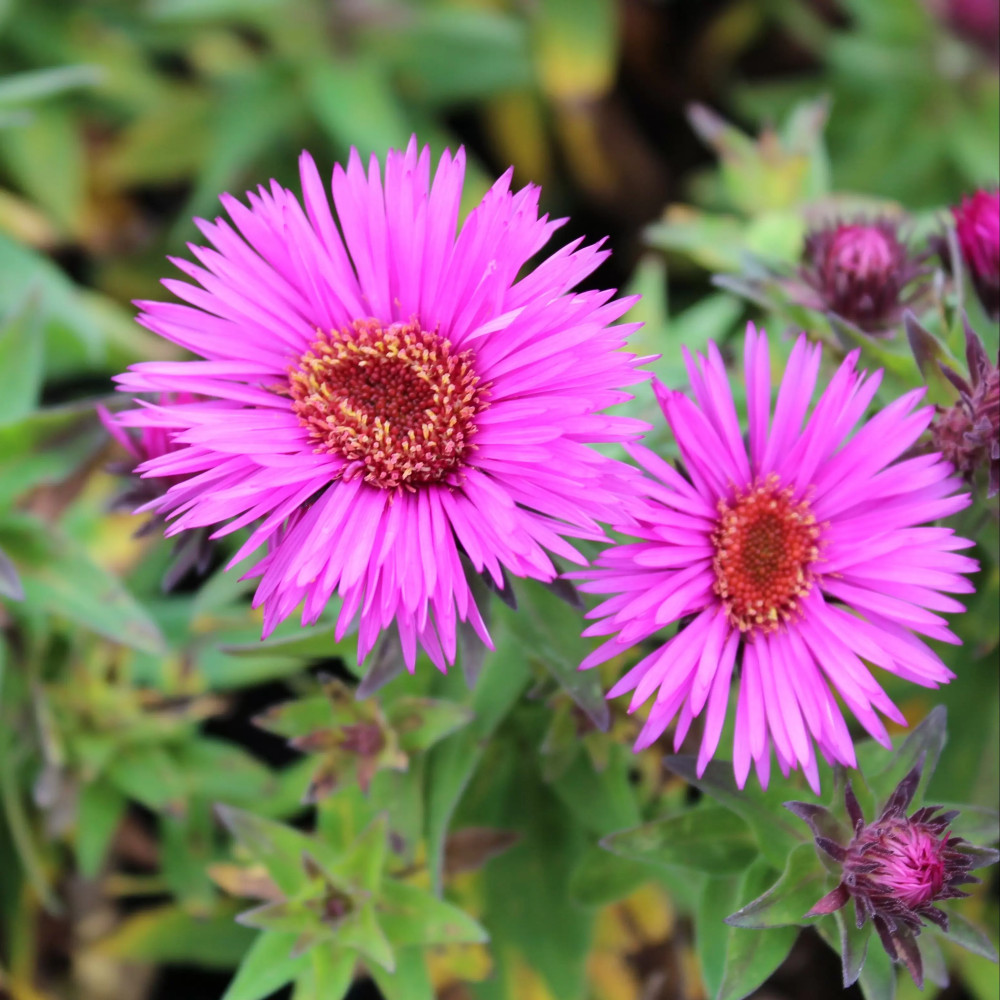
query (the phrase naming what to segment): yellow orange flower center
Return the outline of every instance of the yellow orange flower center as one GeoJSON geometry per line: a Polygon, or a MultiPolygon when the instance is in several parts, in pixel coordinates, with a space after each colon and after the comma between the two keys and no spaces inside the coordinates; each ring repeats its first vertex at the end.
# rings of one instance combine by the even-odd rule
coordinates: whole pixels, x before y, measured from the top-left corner
{"type": "Polygon", "coordinates": [[[713,564],[716,577],[714,589],[725,607],[730,623],[743,632],[772,630],[796,614],[799,601],[808,594],[813,582],[812,567],[818,557],[819,528],[807,502],[793,500],[791,488],[782,489],[777,479],[772,477],[742,493],[737,493],[732,502],[720,501],[718,521],[712,539],[715,549],[713,564]]]}
{"type": "Polygon", "coordinates": [[[288,375],[293,410],[320,451],[338,455],[346,461],[344,477],[362,476],[369,484],[384,489],[408,488],[450,480],[458,473],[474,446],[475,416],[485,408],[487,393],[474,369],[473,351],[454,351],[450,342],[436,332],[424,331],[416,321],[385,326],[374,320],[361,320],[342,330],[320,333],[288,375]]]}

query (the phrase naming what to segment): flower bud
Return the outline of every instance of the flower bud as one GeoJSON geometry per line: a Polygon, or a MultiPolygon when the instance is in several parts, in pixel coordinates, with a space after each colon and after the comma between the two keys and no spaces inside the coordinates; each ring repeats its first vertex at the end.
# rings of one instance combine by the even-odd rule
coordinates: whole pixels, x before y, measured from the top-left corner
{"type": "Polygon", "coordinates": [[[904,308],[913,302],[914,295],[905,296],[906,286],[925,273],[898,234],[897,226],[886,217],[869,221],[844,221],[813,230],[806,235],[801,276],[809,289],[804,305],[833,313],[869,333],[883,332],[899,322],[904,308]]]}
{"type": "Polygon", "coordinates": [[[989,469],[988,496],[993,497],[1000,489],[1000,374],[997,363],[991,362],[979,336],[966,324],[966,351],[969,373],[967,379],[947,366],[941,365],[943,372],[959,392],[959,402],[948,408],[939,407],[931,428],[933,448],[940,453],[970,482],[977,468],[987,465],[989,469]]]}
{"type": "Polygon", "coordinates": [[[1000,190],[978,190],[971,196],[963,197],[961,204],[951,208],[963,260],[970,272],[973,284],[986,313],[994,321],[1000,319],[1000,190]]]}
{"type": "Polygon", "coordinates": [[[893,792],[877,819],[867,824],[850,783],[845,788],[845,802],[854,833],[847,845],[837,843],[829,837],[830,826],[819,818],[827,812],[818,807],[796,802],[786,805],[813,828],[817,846],[841,865],[841,879],[836,888],[817,902],[806,916],[832,913],[853,900],[858,929],[871,920],[890,958],[905,963],[917,985],[922,985],[923,972],[921,955],[915,939],[927,920],[947,932],[949,923],[947,914],[932,904],[951,898],[969,895],[958,887],[979,881],[969,871],[997,861],[997,851],[974,847],[948,830],[958,811],[942,812],[939,806],[923,806],[907,818],[906,813],[919,784],[923,765],[922,758],[893,792]]]}

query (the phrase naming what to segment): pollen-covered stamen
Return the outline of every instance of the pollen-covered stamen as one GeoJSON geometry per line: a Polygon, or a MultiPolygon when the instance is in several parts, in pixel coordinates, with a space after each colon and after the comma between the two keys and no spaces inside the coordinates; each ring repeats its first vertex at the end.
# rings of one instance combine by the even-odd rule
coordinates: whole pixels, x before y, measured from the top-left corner
{"type": "Polygon", "coordinates": [[[459,470],[474,446],[475,416],[486,407],[486,392],[474,370],[472,350],[453,352],[451,343],[436,332],[424,331],[416,321],[385,326],[374,320],[359,320],[343,330],[320,334],[288,376],[293,409],[320,450],[339,455],[348,463],[344,476],[363,475],[366,481],[382,489],[407,488],[446,480],[459,470]]]}
{"type": "Polygon", "coordinates": [[[806,500],[794,502],[790,488],[782,489],[777,479],[772,477],[744,493],[738,493],[731,502],[719,501],[719,521],[711,538],[716,549],[713,564],[716,577],[714,590],[724,604],[730,623],[741,631],[770,631],[796,614],[799,600],[809,592],[813,578],[811,567],[818,557],[819,528],[806,500]]]}

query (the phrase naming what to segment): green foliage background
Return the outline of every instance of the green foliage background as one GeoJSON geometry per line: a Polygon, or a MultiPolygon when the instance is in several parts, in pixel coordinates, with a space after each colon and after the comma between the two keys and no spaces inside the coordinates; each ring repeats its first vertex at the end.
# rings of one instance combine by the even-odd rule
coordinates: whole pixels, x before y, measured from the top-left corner
{"type": "MultiPolygon", "coordinates": [[[[389,735],[366,797],[358,788],[358,761],[323,746],[298,755],[283,740],[312,730],[289,710],[254,726],[250,718],[293,697],[323,715],[317,667],[351,678],[353,650],[323,622],[305,633],[290,621],[265,643],[238,571],[161,592],[171,548],[153,534],[136,540],[134,519],[108,509],[120,485],[105,467],[118,459],[93,410],[111,397],[109,378],[132,362],[176,354],[133,322],[130,299],[160,297],[159,280],[196,233],[191,216],[217,214],[217,195],[276,179],[294,189],[301,148],[329,167],[352,147],[379,154],[416,134],[435,150],[469,144],[466,208],[510,162],[518,182],[542,182],[544,210],[573,218],[564,236],[611,234],[615,258],[596,279],[643,292],[638,353],[660,353],[656,374],[676,388],[686,383],[678,348],[737,338],[748,316],[838,342],[825,320],[759,291],[760,268],[796,260],[808,211],[877,206],[907,213],[918,240],[941,228],[941,208],[998,176],[1000,93],[990,56],[960,40],[919,0],[821,2],[566,0],[0,0],[0,962],[0,996],[21,1000],[140,1000],[173,996],[258,1000],[295,978],[295,1000],[336,1000],[365,969],[388,1000],[617,1000],[743,996],[771,976],[797,937],[791,926],[751,931],[721,921],[772,884],[804,830],[775,841],[772,829],[694,795],[685,778],[662,767],[666,744],[632,757],[636,722],[600,694],[625,663],[580,676],[579,613],[539,586],[519,586],[517,613],[493,601],[494,654],[463,650],[461,668],[442,678],[428,663],[322,726],[362,720],[389,735]],[[289,957],[317,898],[333,891],[372,916],[304,957],[289,957]],[[709,102],[748,130],[714,129],[684,115],[689,100],[709,102]],[[279,907],[247,926],[232,919],[258,897],[279,907]],[[320,776],[333,790],[315,809],[301,801],[320,776]],[[170,980],[179,965],[206,971],[170,980]]],[[[955,525],[979,543],[977,593],[956,625],[966,645],[943,651],[959,679],[938,693],[888,680],[887,690],[914,724],[943,702],[952,724],[930,797],[977,806],[979,840],[995,839],[999,756],[997,510],[982,498],[955,525]]],[[[883,401],[920,378],[903,339],[864,343],[867,363],[889,371],[883,401]]],[[[969,997],[995,997],[996,970],[984,957],[945,945],[945,960],[969,997]]],[[[944,289],[925,319],[946,352],[961,357],[955,293],[944,289]]],[[[996,874],[959,911],[997,935],[996,874]]],[[[892,996],[896,978],[873,957],[865,989],[870,998],[892,996]]],[[[998,333],[966,291],[962,303],[995,357],[998,333]]],[[[810,792],[793,779],[762,798],[764,813],[810,792]]],[[[643,392],[629,410],[649,416],[653,399],[643,392]]],[[[768,989],[801,996],[780,977],[768,989]]]]}

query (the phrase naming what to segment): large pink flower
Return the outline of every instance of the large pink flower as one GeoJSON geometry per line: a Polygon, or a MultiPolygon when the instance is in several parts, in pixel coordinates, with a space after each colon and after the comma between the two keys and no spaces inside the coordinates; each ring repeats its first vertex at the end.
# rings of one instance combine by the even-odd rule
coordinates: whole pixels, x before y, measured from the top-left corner
{"type": "Polygon", "coordinates": [[[370,650],[380,632],[396,622],[408,666],[413,667],[418,642],[442,669],[455,658],[457,620],[467,621],[488,642],[462,560],[503,588],[505,573],[548,581],[557,573],[548,553],[583,562],[564,537],[601,538],[597,521],[616,519],[629,500],[630,468],[602,456],[589,444],[631,440],[644,425],[598,412],[629,397],[619,388],[645,379],[634,356],[620,350],[635,324],[612,325],[632,304],[606,291],[571,292],[608,254],[578,241],[525,271],[560,223],[538,215],[539,188],[510,191],[510,171],[496,183],[457,231],[465,154],[443,155],[432,178],[430,153],[413,140],[406,151],[387,154],[384,183],[374,156],[366,172],[356,151],[331,179],[336,219],[313,161],[306,153],[300,161],[304,206],[277,182],[248,195],[249,206],[223,195],[230,219],[197,223],[214,248],[190,247],[199,263],[173,261],[195,283],[163,282],[184,304],[141,302],[140,323],[205,360],[141,363],[117,380],[132,393],[196,392],[203,402],[141,405],[117,418],[125,426],[169,429],[176,449],[141,465],[144,476],[184,478],[150,506],[172,518],[169,534],[213,524],[216,537],[248,525],[254,528],[233,562],[267,545],[251,575],[261,576],[254,605],[263,605],[265,635],[302,603],[302,623],[315,622],[334,595],[339,595],[338,634],[358,621],[358,659],[370,650]]]}
{"type": "Polygon", "coordinates": [[[817,379],[822,349],[801,338],[794,346],[771,419],[770,364],[766,336],[749,327],[745,347],[749,448],[744,441],[722,359],[714,345],[696,362],[684,352],[695,400],[658,385],[657,395],[680,450],[686,475],[640,445],[627,449],[654,478],[645,482],[646,507],[638,528],[621,528],[640,540],[606,549],[594,569],[573,575],[587,579],[581,590],[612,595],[589,614],[602,620],[586,633],[613,636],[584,661],[585,668],[606,661],[677,621],[685,625],[644,658],[615,685],[608,697],[634,690],[630,711],[656,695],[636,749],[655,741],[679,712],[674,746],[679,746],[695,716],[705,715],[698,765],[700,774],[718,747],[735,670],[740,673],[733,754],[736,779],[742,788],[753,760],[762,785],[768,781],[772,746],[783,773],[800,766],[815,789],[819,782],[815,745],[827,760],[855,766],[854,748],[836,695],[875,739],[890,744],[879,713],[901,724],[906,722],[873,676],[869,663],[929,688],[954,676],[918,635],[957,643],[938,611],[962,611],[962,605],[940,592],[970,592],[973,586],[960,575],[978,569],[975,561],[956,552],[973,544],[944,527],[920,527],[968,505],[950,466],[937,453],[899,460],[928,427],[934,408],[916,408],[923,390],[907,393],[851,434],[874,398],[881,377],[856,371],[857,352],[846,358],[806,420],[817,379]]]}

